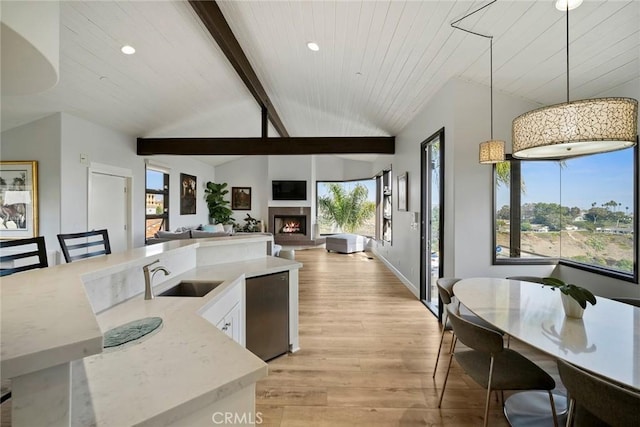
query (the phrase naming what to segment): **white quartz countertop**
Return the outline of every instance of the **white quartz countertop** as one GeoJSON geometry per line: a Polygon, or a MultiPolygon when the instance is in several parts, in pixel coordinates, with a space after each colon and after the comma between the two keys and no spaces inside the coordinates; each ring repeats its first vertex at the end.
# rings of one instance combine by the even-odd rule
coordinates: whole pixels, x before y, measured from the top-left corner
{"type": "Polygon", "coordinates": [[[102,353],[73,363],[73,407],[82,408],[73,412],[73,421],[78,425],[163,425],[178,420],[193,411],[225,397],[253,383],[267,375],[267,364],[232,340],[198,314],[201,308],[212,304],[230,287],[243,278],[280,272],[302,267],[298,262],[272,257],[258,259],[196,268],[180,275],[157,287],[156,295],[182,280],[225,281],[203,298],[191,297],[156,297],[152,300],[146,300],[140,295],[99,314],[98,319],[101,328],[105,331],[133,320],[154,316],[164,319],[160,330],[134,343],[124,345],[122,349],[109,349],[102,353]]]}
{"type": "Polygon", "coordinates": [[[176,252],[196,247],[232,245],[244,242],[269,242],[273,237],[256,233],[255,235],[242,235],[225,238],[180,240],[137,248],[105,256],[90,258],[78,262],[53,266],[39,270],[34,270],[3,277],[0,281],[0,371],[3,379],[14,377],[85,357],[102,351],[102,334],[85,291],[84,282],[99,277],[105,277],[143,264],[165,252],[176,252]]]}

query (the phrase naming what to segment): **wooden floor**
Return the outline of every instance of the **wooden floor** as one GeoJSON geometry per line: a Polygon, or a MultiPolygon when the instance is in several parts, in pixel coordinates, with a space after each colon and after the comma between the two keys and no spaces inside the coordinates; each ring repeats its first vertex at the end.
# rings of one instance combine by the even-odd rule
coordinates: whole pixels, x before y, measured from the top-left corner
{"type": "MultiPolygon", "coordinates": [[[[439,393],[446,369],[446,356],[441,362],[436,380],[431,378],[441,332],[436,319],[380,261],[369,254],[360,253],[347,255],[327,252],[321,248],[296,252],[296,259],[305,264],[300,273],[300,351],[269,362],[269,376],[257,383],[256,406],[265,426],[335,426],[477,426],[482,424],[485,392],[454,364],[441,409],[437,408],[439,393]]],[[[554,362],[519,343],[512,341],[512,347],[522,352],[558,378],[554,362]]],[[[499,404],[493,399],[489,425],[494,426],[508,426],[499,404]]]]}

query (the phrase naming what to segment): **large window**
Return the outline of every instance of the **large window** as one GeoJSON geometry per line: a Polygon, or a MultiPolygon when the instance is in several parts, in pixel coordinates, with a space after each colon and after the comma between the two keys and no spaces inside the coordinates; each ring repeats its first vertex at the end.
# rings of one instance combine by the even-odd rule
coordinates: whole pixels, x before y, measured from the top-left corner
{"type": "Polygon", "coordinates": [[[375,223],[376,181],[373,179],[341,182],[317,182],[317,214],[320,235],[325,235],[346,232],[358,234],[371,237],[375,236],[375,223]]]}
{"type": "Polygon", "coordinates": [[[637,207],[637,147],[623,150],[568,159],[561,161],[520,161],[512,159],[495,166],[495,263],[532,263],[557,262],[634,281],[637,276],[637,223],[635,214],[637,207]]]}
{"type": "Polygon", "coordinates": [[[147,165],[146,174],[145,215],[145,239],[152,238],[157,231],[169,229],[169,174],[164,171],[153,169],[147,165]]]}

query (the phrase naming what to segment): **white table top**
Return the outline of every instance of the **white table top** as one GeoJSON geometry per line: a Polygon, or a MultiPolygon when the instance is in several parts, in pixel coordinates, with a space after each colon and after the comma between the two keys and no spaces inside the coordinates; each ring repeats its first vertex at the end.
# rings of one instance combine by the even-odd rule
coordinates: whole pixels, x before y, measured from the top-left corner
{"type": "Polygon", "coordinates": [[[640,390],[640,308],[599,297],[595,306],[588,305],[582,320],[565,317],[560,298],[560,291],[534,283],[492,278],[471,278],[459,281],[454,286],[454,293],[460,302],[473,313],[514,337],[550,355],[576,365],[594,373],[636,389],[640,390]]]}

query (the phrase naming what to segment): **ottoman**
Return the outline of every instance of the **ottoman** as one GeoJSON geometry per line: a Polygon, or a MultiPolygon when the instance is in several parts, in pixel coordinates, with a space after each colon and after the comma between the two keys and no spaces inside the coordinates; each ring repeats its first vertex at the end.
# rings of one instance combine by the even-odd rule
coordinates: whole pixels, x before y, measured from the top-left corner
{"type": "Polygon", "coordinates": [[[326,239],[326,247],[327,251],[333,251],[343,253],[351,253],[365,250],[366,239],[364,236],[353,234],[337,234],[339,235],[327,236],[326,239]]]}

